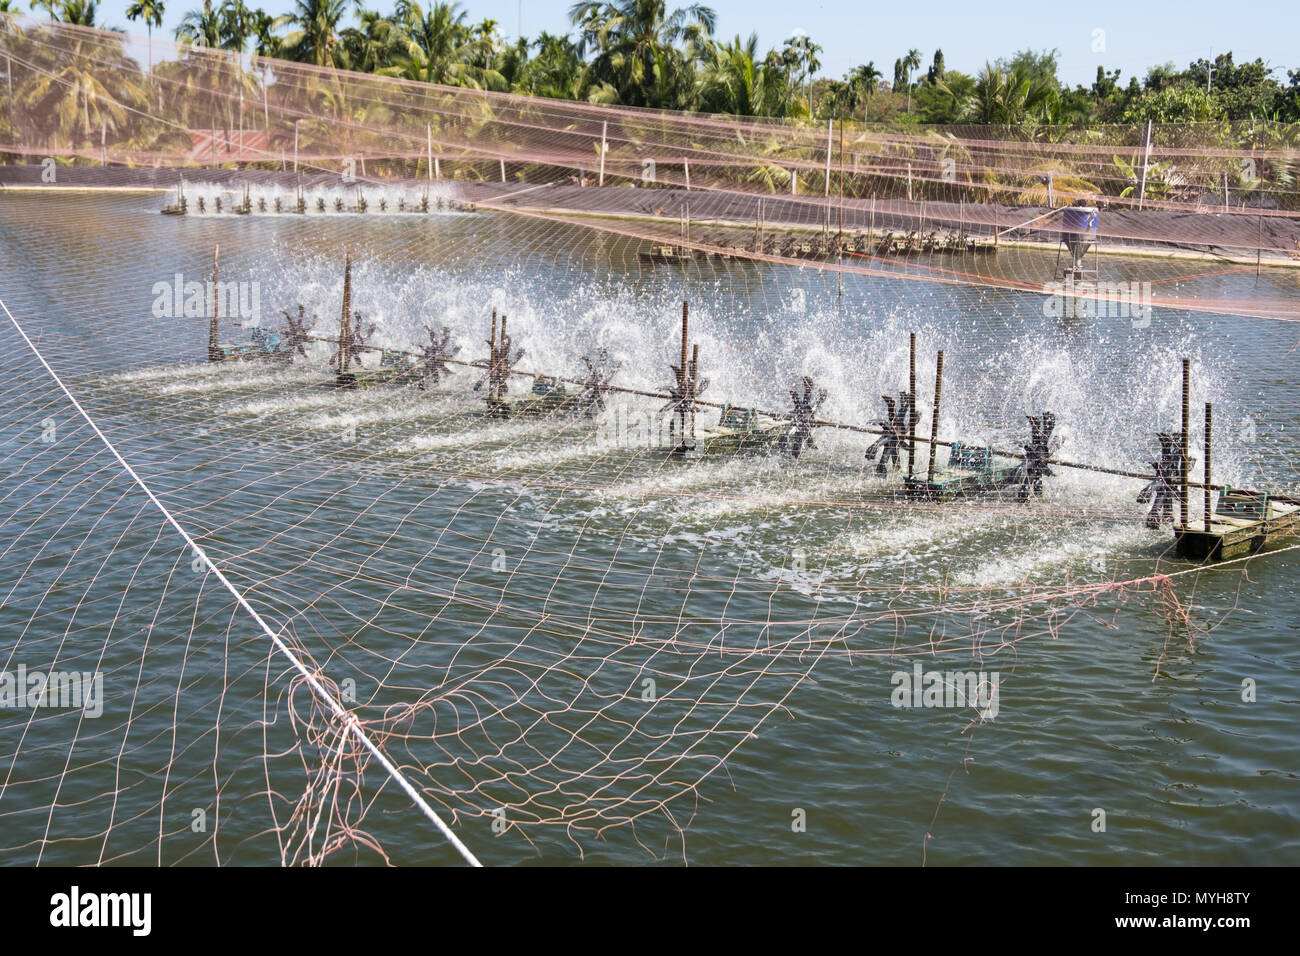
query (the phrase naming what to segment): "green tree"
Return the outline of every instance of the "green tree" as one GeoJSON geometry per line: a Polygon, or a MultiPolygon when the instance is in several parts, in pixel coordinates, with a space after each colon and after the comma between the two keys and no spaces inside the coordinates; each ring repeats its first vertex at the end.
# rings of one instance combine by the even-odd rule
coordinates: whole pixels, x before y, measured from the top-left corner
{"type": "Polygon", "coordinates": [[[715,27],[716,15],[712,8],[697,4],[668,12],[664,0],[614,0],[610,2],[577,2],[569,10],[570,21],[579,29],[578,49],[580,56],[593,55],[589,68],[591,82],[608,84],[617,94],[620,101],[629,105],[680,108],[688,103],[691,92],[690,55],[674,46],[680,40],[693,52],[701,50],[715,27]],[[664,102],[664,96],[672,96],[675,102],[664,102]]]}
{"type": "Polygon", "coordinates": [[[871,96],[877,89],[883,75],[880,71],[876,69],[873,61],[854,68],[848,75],[848,79],[853,89],[856,98],[862,105],[864,124],[868,119],[868,109],[871,96]]]}
{"type": "Polygon", "coordinates": [[[293,59],[318,66],[333,65],[335,51],[339,41],[339,25],[346,9],[346,0],[295,0],[294,10],[283,18],[283,23],[296,28],[283,39],[283,50],[293,59]]]}
{"type": "Polygon", "coordinates": [[[904,81],[908,92],[907,111],[910,115],[911,109],[911,72],[921,66],[921,55],[919,50],[913,48],[902,58],[901,62],[904,72],[904,81]]]}
{"type": "Polygon", "coordinates": [[[788,94],[785,72],[758,54],[758,36],[752,33],[744,42],[738,35],[731,43],[710,43],[703,55],[699,83],[698,108],[706,111],[739,115],[781,115],[788,94]]]}
{"type": "Polygon", "coordinates": [[[127,19],[131,21],[143,20],[146,25],[148,37],[148,70],[152,74],[152,30],[155,26],[162,27],[164,8],[164,0],[135,0],[128,7],[126,11],[127,19]]]}

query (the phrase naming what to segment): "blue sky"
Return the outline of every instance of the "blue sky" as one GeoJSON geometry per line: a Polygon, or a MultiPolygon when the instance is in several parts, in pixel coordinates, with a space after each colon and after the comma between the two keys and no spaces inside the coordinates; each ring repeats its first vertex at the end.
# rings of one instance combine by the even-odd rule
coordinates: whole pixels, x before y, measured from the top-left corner
{"type": "MultiPolygon", "coordinates": [[[[1203,0],[1164,3],[1109,0],[1046,3],[928,0],[924,3],[866,3],[861,0],[784,0],[709,0],[718,15],[717,33],[726,38],[757,31],[763,48],[778,45],[799,28],[823,47],[823,74],[838,77],[854,65],[870,60],[890,78],[894,61],[911,47],[920,49],[926,67],[936,47],[943,49],[947,66],[973,74],[984,61],[1027,48],[1060,50],[1061,78],[1071,85],[1091,82],[1099,65],[1141,77],[1149,66],[1170,61],[1182,67],[1194,59],[1232,49],[1238,61],[1262,57],[1270,66],[1300,69],[1300,4],[1293,0],[1262,0],[1237,6],[1203,0]]],[[[558,33],[568,29],[568,0],[468,0],[462,3],[472,21],[493,17],[506,35],[517,36],[521,19],[524,34],[534,36],[543,29],[558,33]]],[[[127,0],[102,0],[100,21],[143,35],[143,24],[126,21],[127,0]]],[[[200,5],[201,0],[167,0],[163,36],[168,38],[186,11],[200,5]]],[[[292,0],[248,1],[276,14],[291,10],[292,0]]],[[[392,0],[378,0],[368,5],[391,10],[392,0]]],[[[1285,82],[1284,68],[1274,75],[1285,82]]]]}

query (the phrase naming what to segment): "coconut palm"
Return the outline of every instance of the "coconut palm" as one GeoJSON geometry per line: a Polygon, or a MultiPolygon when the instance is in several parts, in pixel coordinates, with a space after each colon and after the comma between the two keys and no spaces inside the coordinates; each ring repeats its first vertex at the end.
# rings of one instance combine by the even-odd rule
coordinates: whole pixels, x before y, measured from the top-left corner
{"type": "Polygon", "coordinates": [[[414,0],[399,0],[395,19],[402,34],[402,50],[395,58],[394,65],[380,72],[431,83],[480,88],[502,89],[505,81],[497,71],[483,65],[487,60],[485,50],[490,53],[491,38],[473,30],[465,23],[465,14],[456,3],[436,3],[426,11],[414,0]]]}
{"type": "Polygon", "coordinates": [[[806,33],[799,31],[788,40],[782,55],[784,61],[792,72],[799,77],[795,86],[806,84],[807,90],[807,106],[808,116],[812,115],[811,92],[811,75],[822,66],[816,56],[823,49],[808,37],[806,33]]]}
{"type": "Polygon", "coordinates": [[[283,23],[297,28],[283,39],[283,50],[293,59],[318,66],[333,65],[334,54],[339,42],[339,24],[346,12],[347,0],[295,0],[294,10],[281,19],[283,23]]]}
{"type": "Polygon", "coordinates": [[[697,4],[668,12],[664,0],[614,0],[610,2],[586,2],[573,4],[569,13],[572,23],[579,27],[579,56],[596,53],[589,67],[591,84],[605,83],[616,90],[622,103],[639,106],[680,107],[682,102],[664,102],[665,95],[684,100],[689,90],[689,65],[687,55],[674,45],[680,41],[692,52],[701,49],[715,27],[716,15],[712,8],[697,4]]]}
{"type": "Polygon", "coordinates": [[[1049,110],[1057,94],[1050,84],[1040,78],[1034,78],[1018,67],[1008,69],[987,62],[977,77],[968,118],[975,122],[988,125],[1022,125],[1041,117],[1049,110]]]}
{"type": "Polygon", "coordinates": [[[148,39],[148,69],[152,74],[152,28],[155,26],[162,27],[164,8],[164,0],[136,0],[126,9],[126,15],[129,21],[143,20],[146,24],[148,39]]]}
{"type": "Polygon", "coordinates": [[[921,55],[918,49],[913,48],[909,50],[905,57],[902,58],[901,62],[905,76],[905,82],[908,91],[907,108],[907,112],[910,113],[911,107],[911,93],[912,95],[910,75],[913,70],[919,69],[921,62],[921,55]]]}
{"type": "Polygon", "coordinates": [[[175,29],[174,34],[177,41],[195,46],[217,49],[222,46],[222,26],[219,12],[212,7],[211,0],[205,0],[201,9],[188,11],[183,17],[179,26],[175,29]]]}
{"type": "Polygon", "coordinates": [[[702,54],[697,96],[697,107],[710,112],[764,116],[779,115],[783,110],[786,88],[785,73],[771,65],[757,53],[758,37],[752,33],[744,42],[738,36],[729,44],[709,43],[702,54]]]}
{"type": "Polygon", "coordinates": [[[576,46],[569,37],[552,35],[543,31],[533,43],[538,52],[525,63],[519,86],[522,91],[541,96],[578,100],[582,83],[582,62],[576,46]]]}
{"type": "Polygon", "coordinates": [[[848,75],[848,80],[856,95],[861,99],[863,107],[863,121],[867,123],[870,98],[884,75],[876,69],[873,61],[854,68],[848,75]]]}

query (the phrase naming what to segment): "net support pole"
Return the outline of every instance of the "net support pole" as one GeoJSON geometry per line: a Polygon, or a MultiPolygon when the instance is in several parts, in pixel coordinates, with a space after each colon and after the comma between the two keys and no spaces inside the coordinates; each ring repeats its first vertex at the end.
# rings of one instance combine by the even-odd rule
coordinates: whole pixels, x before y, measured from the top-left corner
{"type": "Polygon", "coordinates": [[[690,181],[689,160],[685,157],[683,160],[684,170],[685,188],[688,192],[690,189],[690,181]]]}
{"type": "Polygon", "coordinates": [[[432,148],[431,123],[426,124],[427,150],[426,156],[427,164],[427,178],[431,181],[434,177],[434,162],[432,148]]]}
{"type": "Polygon", "coordinates": [[[1257,282],[1260,277],[1262,261],[1262,244],[1263,216],[1261,211],[1258,222],[1257,252],[1256,276],[1257,282]]]}
{"type": "Polygon", "coordinates": [[[1153,121],[1148,119],[1144,135],[1143,162],[1139,186],[1139,211],[1143,208],[1145,193],[1145,188],[1148,175],[1153,125],[1153,121]]]}
{"type": "Polygon", "coordinates": [[[829,198],[830,192],[830,179],[833,139],[834,133],[834,118],[828,119],[828,134],[826,152],[825,175],[825,187],[824,194],[826,198],[829,198]]]}
{"type": "Polygon", "coordinates": [[[939,423],[944,355],[943,349],[937,352],[937,362],[935,384],[935,393],[927,474],[927,483],[932,484],[934,480],[936,462],[937,442],[939,423]]]}
{"type": "Polygon", "coordinates": [[[916,332],[910,332],[909,372],[908,429],[908,476],[912,477],[914,473],[915,461],[916,405],[915,397],[916,393],[916,332]]]}
{"type": "Polygon", "coordinates": [[[1211,529],[1212,502],[1211,473],[1212,451],[1212,403],[1206,402],[1205,407],[1204,444],[1203,500],[1204,510],[1204,531],[1208,533],[1211,529]]]}
{"type": "Polygon", "coordinates": [[[219,334],[218,329],[218,291],[219,263],[219,244],[214,246],[212,274],[212,286],[210,304],[208,353],[210,362],[218,362],[222,360],[223,356],[218,343],[219,334]]]}
{"type": "Polygon", "coordinates": [[[603,186],[603,182],[605,169],[605,162],[607,147],[607,133],[608,121],[602,122],[602,129],[599,170],[598,179],[598,186],[603,186]]]}
{"type": "Polygon", "coordinates": [[[1182,528],[1186,530],[1189,525],[1188,506],[1189,464],[1190,368],[1190,359],[1184,358],[1182,362],[1182,401],[1181,442],[1182,456],[1181,460],[1180,491],[1181,521],[1182,528]]]}
{"type": "Polygon", "coordinates": [[[505,163],[503,157],[499,161],[500,165],[500,169],[501,181],[503,184],[507,182],[506,171],[505,163]]]}
{"type": "Polygon", "coordinates": [[[293,165],[293,171],[296,175],[298,172],[299,134],[299,121],[295,120],[294,127],[293,165]]]}

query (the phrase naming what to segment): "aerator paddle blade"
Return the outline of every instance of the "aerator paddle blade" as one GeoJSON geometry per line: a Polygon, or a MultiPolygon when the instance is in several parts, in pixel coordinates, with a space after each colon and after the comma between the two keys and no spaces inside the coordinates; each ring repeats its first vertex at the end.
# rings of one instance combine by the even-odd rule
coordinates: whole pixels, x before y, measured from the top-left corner
{"type": "Polygon", "coordinates": [[[868,423],[881,427],[882,435],[866,450],[865,457],[869,462],[878,455],[876,463],[876,473],[882,475],[901,467],[900,452],[912,449],[912,444],[908,438],[910,418],[914,410],[912,393],[903,390],[896,401],[887,395],[881,395],[886,409],[885,417],[868,423]]]}
{"type": "Polygon", "coordinates": [[[420,388],[427,388],[429,384],[436,386],[440,383],[442,376],[449,374],[448,361],[460,352],[460,347],[451,345],[452,333],[449,327],[443,326],[440,333],[426,326],[429,342],[423,349],[420,378],[418,384],[420,388]]]}
{"type": "MultiPolygon", "coordinates": [[[[1166,523],[1173,524],[1173,504],[1177,496],[1184,465],[1184,457],[1179,436],[1163,432],[1157,434],[1161,448],[1159,460],[1150,462],[1155,472],[1155,477],[1137,495],[1138,504],[1150,502],[1151,506],[1145,521],[1147,527],[1155,529],[1166,523]]],[[[1192,465],[1189,458],[1186,466],[1192,465]]]]}
{"type": "Polygon", "coordinates": [[[579,405],[587,416],[592,417],[606,408],[604,395],[610,390],[610,383],[621,367],[622,363],[612,359],[606,348],[601,348],[596,351],[595,356],[584,356],[582,360],[587,369],[587,374],[578,397],[579,405]]]}
{"type": "Polygon", "coordinates": [[[1041,497],[1043,493],[1042,477],[1055,475],[1047,463],[1052,451],[1050,446],[1056,420],[1053,413],[1045,411],[1037,415],[1027,416],[1031,432],[1029,443],[1024,445],[1025,459],[1017,469],[1018,497],[1020,501],[1027,501],[1031,495],[1041,497]]]}
{"type": "Polygon", "coordinates": [[[791,409],[790,418],[793,426],[788,435],[783,438],[781,442],[783,449],[789,452],[792,457],[797,459],[805,447],[812,449],[816,448],[812,435],[813,431],[817,426],[817,412],[826,399],[828,394],[825,388],[817,388],[811,377],[803,376],[801,390],[798,386],[788,391],[791,398],[791,409]]]}

